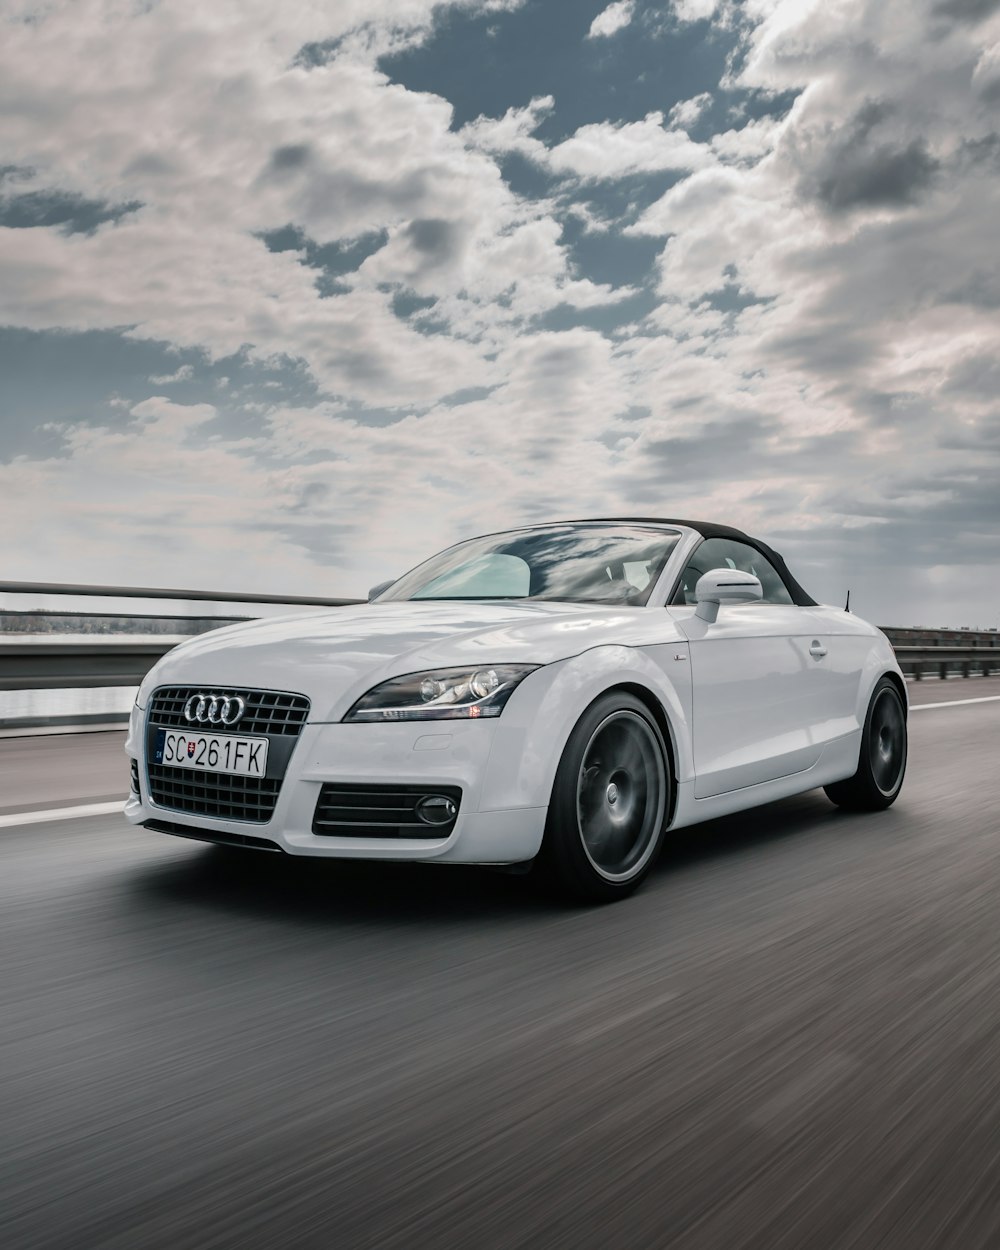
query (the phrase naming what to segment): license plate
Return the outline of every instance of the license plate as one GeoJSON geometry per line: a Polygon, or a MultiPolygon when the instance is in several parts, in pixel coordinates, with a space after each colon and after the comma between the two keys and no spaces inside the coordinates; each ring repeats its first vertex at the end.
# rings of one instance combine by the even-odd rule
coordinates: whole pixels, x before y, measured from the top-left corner
{"type": "Polygon", "coordinates": [[[156,764],[263,778],[266,773],[268,739],[259,737],[243,737],[159,729],[156,735],[152,762],[156,764]]]}

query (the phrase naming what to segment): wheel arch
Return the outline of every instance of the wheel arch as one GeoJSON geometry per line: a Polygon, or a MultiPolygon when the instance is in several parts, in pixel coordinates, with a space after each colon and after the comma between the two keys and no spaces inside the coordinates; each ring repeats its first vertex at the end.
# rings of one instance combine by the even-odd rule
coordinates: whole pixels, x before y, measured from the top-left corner
{"type": "Polygon", "coordinates": [[[523,681],[499,719],[481,798],[483,810],[496,810],[522,806],[548,806],[557,768],[572,731],[593,702],[615,690],[631,694],[646,708],[662,734],[672,775],[671,816],[673,820],[678,785],[691,775],[689,666],[683,666],[688,685],[667,679],[660,666],[640,650],[617,645],[597,648],[541,669],[523,681]]]}

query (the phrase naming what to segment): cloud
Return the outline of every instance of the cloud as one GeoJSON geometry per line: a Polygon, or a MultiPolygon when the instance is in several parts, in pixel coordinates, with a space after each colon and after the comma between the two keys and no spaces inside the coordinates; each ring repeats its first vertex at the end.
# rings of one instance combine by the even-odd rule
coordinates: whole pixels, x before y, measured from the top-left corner
{"type": "Polygon", "coordinates": [[[671,127],[686,130],[696,122],[711,103],[713,98],[711,92],[705,91],[695,96],[677,103],[670,110],[668,120],[671,127]]]}
{"type": "Polygon", "coordinates": [[[186,364],[180,366],[176,371],[170,374],[158,375],[151,375],[148,380],[154,385],[160,386],[174,384],[180,382],[190,381],[194,375],[194,367],[190,364],[186,364]]]}
{"type": "Polygon", "coordinates": [[[499,119],[480,117],[464,127],[461,133],[466,142],[480,150],[502,154],[515,152],[557,176],[571,176],[587,181],[617,180],[637,174],[677,170],[690,170],[713,164],[715,159],[709,146],[691,141],[684,130],[666,124],[662,112],[652,112],[635,122],[603,122],[584,125],[558,144],[547,146],[534,135],[554,106],[552,96],[533,99],[527,107],[509,110],[499,119]]]}
{"type": "Polygon", "coordinates": [[[672,0],[672,9],[675,16],[681,23],[689,23],[712,19],[723,5],[723,0],[672,0]]]}
{"type": "MultiPolygon", "coordinates": [[[[937,622],[974,611],[957,569],[986,567],[1000,533],[997,511],[1000,268],[993,243],[1000,214],[997,5],[926,0],[890,11],[878,0],[749,0],[743,5],[677,0],[662,31],[665,86],[651,97],[626,78],[569,117],[548,76],[516,82],[507,63],[507,95],[472,92],[461,110],[439,92],[393,82],[379,56],[390,49],[425,47],[460,60],[459,29],[432,0],[319,0],[280,12],[262,0],[223,0],[209,7],[56,0],[5,9],[0,47],[0,141],[16,171],[1,184],[15,217],[0,220],[0,323],[48,335],[94,331],[149,353],[138,371],[152,393],[114,385],[77,420],[68,405],[49,443],[0,466],[0,498],[32,541],[9,552],[14,576],[357,592],[459,536],[541,517],[645,511],[716,515],[776,539],[816,595],[840,601],[848,577],[870,615],[937,622]],[[678,59],[691,39],[716,72],[681,76],[678,59]],[[159,393],[183,381],[183,405],[159,393]]],[[[543,16],[527,5],[519,37],[543,16]]],[[[593,47],[566,50],[592,65],[593,47]]]]}
{"type": "Polygon", "coordinates": [[[0,301],[0,317],[10,324],[78,330],[121,328],[134,335],[201,349],[213,360],[245,349],[261,359],[280,355],[301,358],[326,392],[377,405],[432,402],[456,386],[487,382],[492,340],[475,347],[468,326],[487,336],[492,325],[564,303],[588,305],[617,296],[574,274],[544,209],[512,194],[491,157],[451,131],[451,107],[442,98],[397,87],[373,66],[373,58],[385,45],[379,29],[423,31],[436,6],[416,0],[361,4],[303,6],[290,20],[263,4],[213,6],[210,17],[159,5],[137,9],[99,0],[45,6],[30,22],[9,21],[0,64],[5,111],[0,135],[33,173],[22,189],[58,186],[61,194],[143,205],[128,216],[72,236],[46,228],[0,229],[0,261],[7,276],[0,301]],[[349,240],[379,230],[387,236],[386,256],[332,293],[321,289],[297,252],[271,252],[260,237],[290,224],[317,245],[349,240]],[[428,337],[396,318],[388,286],[440,296],[459,334],[428,337]],[[311,39],[335,40],[339,26],[346,40],[337,54],[306,66],[295,55],[311,39]],[[529,271],[502,270],[519,252],[532,262],[529,271]],[[372,40],[352,41],[361,17],[372,40]],[[83,59],[92,67],[85,77],[70,72],[83,59]]]}
{"type": "Polygon", "coordinates": [[[977,23],[1000,10],[1000,0],[936,0],[932,7],[932,11],[935,15],[952,19],[958,22],[969,23],[977,23]]]}
{"type": "Polygon", "coordinates": [[[542,163],[547,159],[547,149],[544,143],[534,137],[534,133],[553,109],[555,104],[554,98],[550,96],[534,97],[526,107],[510,107],[500,119],[480,116],[462,128],[459,135],[469,147],[491,153],[506,153],[515,152],[542,163]]]}
{"type": "Polygon", "coordinates": [[[598,123],[582,126],[571,137],[547,151],[547,163],[554,172],[573,174],[587,180],[617,179],[638,173],[674,170],[694,170],[715,162],[707,146],[691,141],[684,130],[665,128],[663,113],[653,112],[640,121],[629,123],[598,123]]]}
{"type": "Polygon", "coordinates": [[[614,0],[616,1],[600,12],[593,20],[589,29],[588,38],[610,37],[625,27],[629,25],[633,17],[635,4],[633,0],[614,0]]]}

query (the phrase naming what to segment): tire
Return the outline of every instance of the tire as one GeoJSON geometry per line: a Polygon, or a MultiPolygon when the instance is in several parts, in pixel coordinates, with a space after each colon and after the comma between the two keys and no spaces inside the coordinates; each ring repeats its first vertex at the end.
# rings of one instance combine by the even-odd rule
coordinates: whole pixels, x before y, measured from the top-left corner
{"type": "Polygon", "coordinates": [[[625,897],[639,885],[655,863],[663,841],[670,796],[671,776],[663,735],[643,702],[624,692],[609,692],[590,706],[573,729],[557,768],[541,852],[537,862],[547,884],[563,895],[579,901],[606,902],[625,897]]]}
{"type": "Polygon", "coordinates": [[[875,687],[866,716],[857,771],[851,778],[825,787],[826,794],[835,804],[848,810],[863,811],[885,810],[894,802],[901,790],[907,761],[907,730],[905,705],[897,687],[889,677],[883,677],[875,687]]]}

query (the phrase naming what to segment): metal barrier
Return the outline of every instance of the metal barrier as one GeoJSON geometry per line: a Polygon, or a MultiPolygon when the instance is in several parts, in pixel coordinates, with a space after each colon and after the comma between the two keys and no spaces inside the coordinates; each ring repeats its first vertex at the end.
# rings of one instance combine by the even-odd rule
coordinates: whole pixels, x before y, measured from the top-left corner
{"type": "Polygon", "coordinates": [[[897,659],[904,673],[918,681],[931,675],[944,679],[953,676],[969,677],[975,675],[989,676],[1000,673],[1000,636],[996,629],[983,630],[907,628],[885,627],[883,631],[893,645],[897,659]]]}
{"type": "MultiPolygon", "coordinates": [[[[135,587],[0,581],[0,594],[28,597],[36,603],[51,596],[64,603],[68,597],[129,600],[126,611],[75,610],[40,608],[0,608],[0,691],[64,691],[138,686],[152,665],[175,645],[199,633],[260,615],[252,610],[256,606],[296,609],[341,607],[363,602],[359,599],[135,587]],[[209,609],[193,619],[181,609],[172,613],[135,610],[141,600],[247,606],[247,613],[217,615],[209,609]]],[[[47,727],[119,725],[126,717],[118,712],[75,715],[0,717],[0,733],[47,727]]]]}
{"type": "Polygon", "coordinates": [[[245,603],[315,607],[330,606],[346,606],[364,601],[350,598],[331,598],[227,592],[212,592],[191,590],[56,583],[33,583],[0,581],[0,593],[109,597],[129,599],[187,600],[197,602],[245,603]]]}
{"type": "Polygon", "coordinates": [[[131,638],[124,640],[61,640],[55,635],[51,642],[22,642],[0,637],[0,690],[79,689],[139,685],[146,673],[160,657],[184,639],[180,637],[160,637],[148,641],[131,638]]]}
{"type": "MultiPolygon", "coordinates": [[[[164,633],[162,629],[184,623],[183,614],[124,612],[67,612],[0,610],[0,622],[29,617],[74,618],[93,632],[87,636],[55,632],[28,635],[0,628],[0,691],[65,690],[137,686],[156,660],[188,636],[256,615],[214,617],[211,613],[186,621],[189,633],[164,633]],[[137,625],[137,631],[124,636],[110,632],[123,618],[137,625]]],[[[1000,674],[1000,634],[995,630],[965,630],[886,627],[884,631],[891,642],[904,673],[913,678],[1000,674]]],[[[68,596],[146,600],[317,608],[346,606],[363,602],[359,599],[270,595],[155,588],[39,583],[0,582],[0,593],[35,596],[68,596]]],[[[33,621],[21,620],[22,628],[33,621]]]]}

